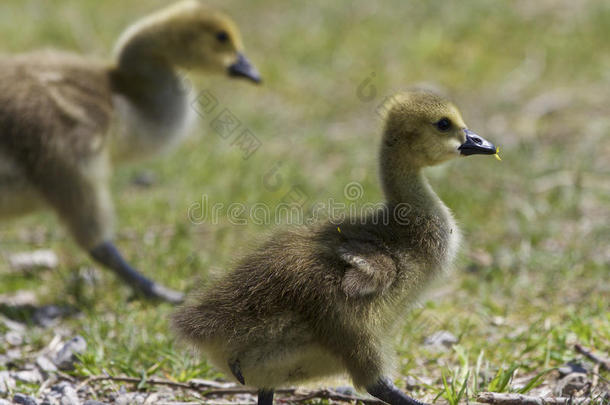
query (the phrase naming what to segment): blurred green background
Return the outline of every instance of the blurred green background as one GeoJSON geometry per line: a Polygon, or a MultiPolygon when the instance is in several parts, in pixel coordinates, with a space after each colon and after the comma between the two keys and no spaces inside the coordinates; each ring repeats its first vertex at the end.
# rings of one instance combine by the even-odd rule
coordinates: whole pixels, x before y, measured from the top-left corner
{"type": "MultiPolygon", "coordinates": [[[[427,172],[435,190],[454,212],[465,234],[455,272],[434,286],[413,311],[398,342],[400,372],[429,382],[412,394],[431,399],[443,389],[441,372],[462,380],[478,360],[489,379],[469,380],[468,396],[486,388],[495,374],[519,363],[521,375],[533,375],[572,359],[574,342],[600,348],[610,348],[609,280],[610,254],[610,1],[383,1],[212,1],[206,2],[227,11],[241,27],[248,56],[261,71],[265,84],[259,87],[220,76],[194,77],[193,100],[204,88],[256,135],[262,146],[247,160],[242,150],[216,134],[210,126],[214,115],[202,117],[195,135],[169,154],[142,164],[118,168],[112,181],[117,210],[117,242],[131,262],[145,273],[176,288],[190,291],[211,273],[223,271],[275,225],[234,225],[224,216],[216,223],[192,224],[186,212],[206,194],[209,203],[278,204],[295,190],[305,199],[304,209],[330,198],[348,203],[343,188],[354,180],[365,188],[359,203],[380,201],[376,155],[380,125],[377,110],[387,95],[421,82],[449,93],[473,130],[500,146],[503,161],[480,157],[458,160],[427,172]],[[448,330],[460,340],[452,350],[436,352],[421,345],[425,338],[439,330],[448,330]],[[133,179],[144,172],[153,174],[154,184],[148,188],[135,186],[133,179]],[[265,175],[275,175],[274,187],[265,186],[265,175]]],[[[0,224],[0,293],[9,294],[21,289],[35,291],[39,304],[62,303],[79,306],[85,315],[65,322],[71,332],[83,334],[90,344],[78,374],[121,373],[138,376],[143,372],[180,379],[217,376],[215,371],[174,340],[166,322],[172,307],[128,301],[129,293],[108,271],[98,271],[101,280],[89,287],[78,274],[93,264],[74,244],[52,214],[43,213],[0,224]],[[8,255],[39,248],[52,248],[60,258],[59,268],[26,277],[9,269],[8,255]]],[[[110,60],[115,39],[132,21],[165,5],[166,1],[4,0],[0,3],[0,53],[16,53],[47,47],[59,48],[110,60]]],[[[30,336],[32,351],[45,345],[53,334],[33,326],[30,336]]]]}

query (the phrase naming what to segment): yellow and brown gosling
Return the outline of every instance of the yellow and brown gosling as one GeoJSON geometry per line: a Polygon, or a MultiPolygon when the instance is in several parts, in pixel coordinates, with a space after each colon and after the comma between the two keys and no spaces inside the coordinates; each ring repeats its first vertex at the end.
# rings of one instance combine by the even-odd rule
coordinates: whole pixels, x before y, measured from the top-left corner
{"type": "Polygon", "coordinates": [[[329,223],[279,232],[240,262],[235,269],[202,291],[191,303],[178,310],[173,318],[173,325],[179,335],[201,349],[215,366],[241,383],[259,389],[258,404],[272,405],[274,388],[328,375],[347,372],[357,387],[390,404],[421,404],[397,389],[392,382],[393,358],[391,344],[405,312],[421,291],[433,278],[451,267],[460,239],[459,230],[449,210],[432,190],[422,172],[423,168],[460,156],[475,154],[496,154],[494,145],[468,130],[457,108],[447,100],[431,93],[415,91],[396,95],[388,109],[379,156],[382,183],[386,199],[383,209],[359,218],[347,218],[341,223],[329,223]]]}
{"type": "Polygon", "coordinates": [[[182,301],[184,295],[164,287],[145,277],[127,263],[113,243],[113,207],[108,184],[112,163],[145,156],[165,149],[187,132],[192,115],[187,89],[180,77],[181,71],[204,72],[218,72],[259,82],[261,77],[244,55],[242,41],[236,25],[228,16],[206,7],[199,0],[187,0],[172,5],[133,24],[118,40],[116,62],[109,64],[58,51],[45,51],[13,56],[0,56],[0,219],[15,217],[45,207],[50,207],[58,214],[80,246],[98,262],[112,270],[142,296],[176,303],[182,301]]]}

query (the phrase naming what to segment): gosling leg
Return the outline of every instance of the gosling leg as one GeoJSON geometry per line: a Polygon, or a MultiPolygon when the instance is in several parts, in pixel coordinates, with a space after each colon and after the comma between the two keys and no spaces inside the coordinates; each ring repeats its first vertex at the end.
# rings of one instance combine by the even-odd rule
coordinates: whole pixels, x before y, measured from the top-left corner
{"type": "Polygon", "coordinates": [[[368,393],[377,398],[391,405],[426,405],[426,404],[410,397],[405,394],[396,387],[390,379],[386,377],[382,377],[373,385],[367,388],[368,393]]]}
{"type": "Polygon", "coordinates": [[[273,389],[260,389],[258,392],[258,400],[257,404],[260,405],[272,405],[273,403],[274,391],[273,389]]]}
{"type": "Polygon", "coordinates": [[[50,206],[54,208],[61,219],[67,226],[77,243],[98,262],[113,271],[130,285],[138,293],[147,298],[162,300],[172,303],[180,303],[183,299],[183,295],[160,285],[145,277],[127,263],[112,242],[113,206],[108,183],[107,159],[103,156],[98,156],[78,166],[70,163],[68,159],[58,157],[49,161],[47,165],[40,167],[33,167],[29,173],[31,181],[35,184],[50,206]]]}
{"type": "Polygon", "coordinates": [[[147,278],[127,263],[112,242],[107,241],[100,244],[94,248],[89,252],[92,258],[101,264],[115,272],[120,277],[129,284],[132,289],[146,298],[166,301],[171,303],[178,304],[182,302],[184,298],[183,294],[163,286],[147,278]]]}

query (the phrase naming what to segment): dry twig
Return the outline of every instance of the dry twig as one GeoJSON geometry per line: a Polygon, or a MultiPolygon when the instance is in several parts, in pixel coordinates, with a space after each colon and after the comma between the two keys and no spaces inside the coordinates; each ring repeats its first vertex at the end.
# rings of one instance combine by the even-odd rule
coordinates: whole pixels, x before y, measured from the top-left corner
{"type": "Polygon", "coordinates": [[[478,394],[477,401],[482,403],[502,405],[587,405],[595,403],[591,399],[587,398],[577,399],[578,398],[555,397],[536,397],[513,393],[505,393],[483,392],[478,394]]]}
{"type": "Polygon", "coordinates": [[[610,371],[610,360],[607,359],[595,354],[589,349],[586,348],[579,344],[575,344],[574,347],[577,352],[583,355],[595,363],[600,365],[601,368],[607,371],[610,371]]]}
{"type": "MultiPolygon", "coordinates": [[[[205,397],[245,394],[257,395],[257,389],[243,388],[238,386],[218,388],[220,384],[214,381],[199,380],[195,380],[184,383],[161,379],[144,379],[133,377],[118,377],[107,375],[89,377],[79,385],[77,390],[92,383],[102,381],[107,381],[120,382],[134,384],[161,385],[188,390],[193,390],[198,392],[205,397]]],[[[340,394],[327,389],[312,391],[297,390],[296,388],[276,389],[275,392],[278,394],[288,395],[291,402],[302,402],[314,399],[327,399],[335,401],[348,402],[358,402],[369,405],[383,404],[383,402],[376,399],[340,394]]]]}

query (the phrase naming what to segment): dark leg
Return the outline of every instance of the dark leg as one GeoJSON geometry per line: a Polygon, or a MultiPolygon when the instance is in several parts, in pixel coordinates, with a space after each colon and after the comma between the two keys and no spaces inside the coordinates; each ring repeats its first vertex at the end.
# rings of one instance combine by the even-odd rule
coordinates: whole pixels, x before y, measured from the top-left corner
{"type": "Polygon", "coordinates": [[[373,396],[391,405],[425,405],[425,404],[410,397],[405,394],[396,387],[390,379],[383,377],[378,380],[378,382],[371,387],[367,387],[367,391],[373,396]]]}
{"type": "Polygon", "coordinates": [[[165,287],[147,278],[132,267],[125,261],[118,250],[112,242],[105,242],[92,249],[89,253],[96,261],[112,270],[132,287],[136,293],[138,293],[149,299],[155,299],[177,304],[181,303],[184,298],[183,294],[165,287]]]}
{"type": "Polygon", "coordinates": [[[59,153],[55,156],[46,156],[45,164],[29,167],[28,175],[31,182],[35,184],[48,203],[53,207],[70,231],[77,243],[91,255],[96,261],[112,270],[132,287],[136,292],[147,298],[162,300],[179,304],[183,299],[183,295],[159,285],[145,277],[127,263],[116,248],[110,241],[112,238],[113,206],[108,186],[107,169],[107,161],[101,154],[91,157],[80,166],[75,164],[63,154],[59,153]],[[97,168],[97,171],[86,170],[83,168],[97,168]]]}
{"type": "Polygon", "coordinates": [[[236,361],[230,361],[229,364],[230,369],[233,374],[239,382],[243,385],[245,385],[245,380],[241,372],[241,370],[239,360],[234,360],[236,361]]]}
{"type": "Polygon", "coordinates": [[[274,390],[273,389],[269,390],[264,389],[260,389],[258,392],[258,400],[257,404],[260,405],[272,405],[273,403],[274,390]]]}

